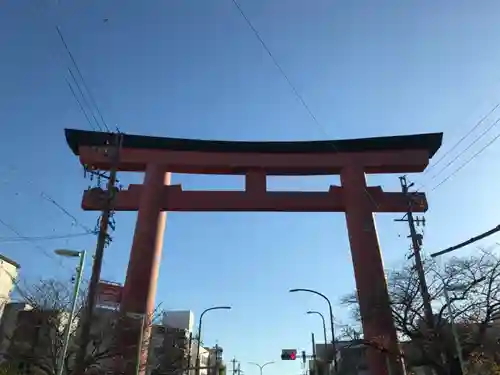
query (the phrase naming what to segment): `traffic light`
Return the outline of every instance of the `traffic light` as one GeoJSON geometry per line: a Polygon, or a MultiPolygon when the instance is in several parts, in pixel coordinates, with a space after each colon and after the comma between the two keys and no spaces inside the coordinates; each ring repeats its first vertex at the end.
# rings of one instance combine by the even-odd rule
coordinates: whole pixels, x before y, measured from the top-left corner
{"type": "Polygon", "coordinates": [[[282,349],[281,359],[284,360],[296,360],[297,354],[297,350],[295,349],[282,349]]]}

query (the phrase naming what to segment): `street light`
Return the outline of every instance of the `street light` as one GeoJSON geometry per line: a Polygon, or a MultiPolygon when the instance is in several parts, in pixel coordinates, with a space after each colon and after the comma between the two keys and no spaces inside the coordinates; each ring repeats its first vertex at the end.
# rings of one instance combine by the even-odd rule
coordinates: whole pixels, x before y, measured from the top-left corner
{"type": "Polygon", "coordinates": [[[337,359],[336,350],[335,339],[333,313],[332,306],[330,300],[323,294],[315,290],[309,289],[300,288],[296,288],[294,289],[290,289],[289,292],[305,292],[315,294],[323,298],[327,302],[329,307],[330,321],[332,336],[333,361],[334,363],[335,372],[339,371],[338,370],[337,359]]]}
{"type": "MultiPolygon", "coordinates": [[[[451,286],[448,283],[440,273],[439,271],[435,271],[436,274],[443,283],[443,293],[447,307],[448,313],[450,317],[450,324],[455,343],[455,349],[457,353],[462,375],[466,374],[465,362],[462,353],[462,349],[459,336],[456,327],[454,319],[454,313],[453,308],[451,304],[451,300],[449,296],[448,291],[456,290],[464,287],[464,285],[455,285],[451,286]]],[[[432,260],[446,253],[454,250],[454,249],[444,252],[442,251],[430,254],[432,260]]]]}
{"type": "MultiPolygon", "coordinates": [[[[325,319],[322,313],[317,311],[307,311],[307,314],[312,315],[312,314],[316,314],[320,316],[322,320],[324,337],[325,346],[326,348],[327,343],[327,339],[326,326],[325,319]]],[[[326,354],[326,349],[325,352],[326,354]]]]}
{"type": "Polygon", "coordinates": [[[263,368],[267,366],[276,363],[273,361],[269,362],[267,362],[261,365],[255,362],[248,362],[248,363],[256,366],[259,367],[260,373],[260,375],[263,375],[263,368]]]}
{"type": "Polygon", "coordinates": [[[200,354],[199,356],[200,351],[201,333],[202,323],[202,319],[205,313],[215,310],[229,310],[232,308],[229,306],[215,306],[217,307],[212,307],[204,310],[200,316],[199,320],[198,329],[198,340],[197,344],[196,363],[196,375],[199,375],[200,369],[200,354]]]}
{"type": "Polygon", "coordinates": [[[66,326],[63,338],[63,348],[59,360],[59,365],[57,375],[62,375],[63,373],[65,359],[67,352],[70,337],[71,327],[74,317],[76,309],[77,300],[82,278],[86,254],[86,251],[78,251],[66,249],[57,249],[53,252],[60,256],[68,257],[79,258],[79,265],[77,269],[77,273],[72,299],[70,315],[66,326]]]}

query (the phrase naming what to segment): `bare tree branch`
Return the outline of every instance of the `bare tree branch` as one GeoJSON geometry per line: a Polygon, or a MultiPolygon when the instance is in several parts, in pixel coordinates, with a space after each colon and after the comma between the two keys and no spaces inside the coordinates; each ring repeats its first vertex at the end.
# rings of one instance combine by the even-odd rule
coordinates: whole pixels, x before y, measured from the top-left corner
{"type": "MultiPolygon", "coordinates": [[[[495,253],[495,249],[486,250],[482,249],[475,256],[467,258],[454,258],[447,262],[443,270],[439,270],[435,263],[424,259],[425,272],[432,305],[435,312],[435,332],[429,332],[425,320],[418,276],[412,264],[406,264],[402,268],[390,271],[388,275],[388,286],[395,325],[402,339],[411,342],[419,351],[421,356],[420,360],[433,367],[438,374],[446,374],[448,369],[442,368],[442,361],[432,343],[439,345],[448,358],[448,362],[456,362],[455,353],[449,322],[452,317],[457,324],[465,358],[487,358],[498,364],[500,358],[494,359],[496,352],[500,352],[500,345],[494,340],[489,339],[493,320],[500,312],[500,257],[495,253]],[[443,292],[444,285],[447,285],[453,312],[451,317],[443,292]]],[[[359,323],[360,317],[357,296],[354,292],[341,298],[341,303],[350,308],[352,317],[359,323]]]]}

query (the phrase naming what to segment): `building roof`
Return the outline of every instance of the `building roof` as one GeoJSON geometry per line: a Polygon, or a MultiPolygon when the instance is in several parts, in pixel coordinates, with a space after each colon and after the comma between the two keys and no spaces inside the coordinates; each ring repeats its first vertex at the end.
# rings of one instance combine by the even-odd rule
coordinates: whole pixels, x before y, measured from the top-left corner
{"type": "Polygon", "coordinates": [[[22,268],[21,267],[20,264],[5,256],[1,254],[0,255],[0,260],[2,260],[14,266],[18,269],[22,268]]]}
{"type": "MultiPolygon", "coordinates": [[[[429,133],[423,134],[355,139],[313,141],[298,141],[266,142],[204,140],[157,137],[139,135],[123,134],[122,147],[126,148],[183,151],[191,151],[229,153],[332,153],[341,152],[345,153],[379,151],[426,150],[429,154],[429,158],[433,156],[441,146],[443,133],[429,133]]],[[[103,146],[112,139],[112,133],[79,130],[73,129],[65,129],[65,134],[68,145],[74,154],[79,155],[79,146],[103,146]]]]}

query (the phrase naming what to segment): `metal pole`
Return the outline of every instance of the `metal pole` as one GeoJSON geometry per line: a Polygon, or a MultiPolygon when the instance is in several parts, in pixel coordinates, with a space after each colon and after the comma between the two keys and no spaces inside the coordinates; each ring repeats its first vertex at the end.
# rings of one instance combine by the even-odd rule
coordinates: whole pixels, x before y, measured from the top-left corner
{"type": "Polygon", "coordinates": [[[447,309],[450,316],[450,322],[453,338],[454,336],[455,346],[459,362],[461,369],[462,375],[466,374],[465,364],[464,362],[460,340],[456,327],[454,320],[454,314],[453,309],[451,305],[451,301],[449,297],[448,290],[448,286],[445,280],[442,278],[443,286],[443,292],[447,306],[447,309]]]}
{"type": "Polygon", "coordinates": [[[256,366],[259,367],[260,373],[260,375],[263,375],[263,368],[271,364],[273,364],[276,362],[272,361],[271,362],[267,362],[262,365],[259,364],[254,362],[248,362],[248,363],[256,366]]]}
{"type": "Polygon", "coordinates": [[[191,362],[192,358],[191,359],[192,344],[192,340],[193,336],[191,331],[189,334],[188,352],[187,355],[187,364],[186,375],[190,375],[191,362]]]}
{"type": "Polygon", "coordinates": [[[57,374],[62,375],[63,373],[64,365],[70,338],[71,329],[75,314],[79,291],[81,284],[86,255],[86,251],[81,251],[79,254],[80,261],[77,270],[77,275],[73,292],[71,309],[67,324],[65,328],[64,336],[63,341],[63,348],[59,360],[59,366],[57,374]]]}
{"type": "Polygon", "coordinates": [[[312,347],[313,359],[313,363],[314,367],[315,375],[319,375],[318,371],[317,358],[316,353],[315,340],[314,333],[311,333],[312,347]]]}
{"type": "Polygon", "coordinates": [[[202,319],[205,313],[206,313],[213,310],[221,310],[223,309],[228,310],[232,308],[229,306],[217,306],[215,307],[209,308],[203,311],[199,318],[198,331],[197,354],[196,352],[196,365],[195,363],[196,369],[196,375],[200,375],[200,349],[201,335],[202,319]]]}
{"type": "Polygon", "coordinates": [[[88,344],[90,340],[90,335],[91,325],[97,292],[97,288],[100,278],[105,247],[108,239],[108,228],[113,209],[113,203],[115,196],[115,185],[120,151],[123,138],[122,134],[118,133],[114,135],[113,144],[107,149],[111,149],[112,164],[107,185],[108,193],[107,201],[104,209],[101,215],[101,219],[99,225],[99,230],[91,277],[89,285],[86,308],[82,317],[81,338],[80,346],[75,363],[75,373],[79,375],[85,373],[85,361],[88,344]]]}
{"type": "Polygon", "coordinates": [[[296,289],[292,289],[288,291],[291,292],[306,292],[315,294],[323,298],[327,302],[329,307],[330,321],[332,336],[332,343],[333,359],[335,372],[339,371],[338,370],[337,356],[335,340],[334,325],[333,309],[330,301],[325,295],[315,290],[309,289],[298,288],[296,289]]]}
{"type": "MultiPolygon", "coordinates": [[[[320,316],[322,320],[323,328],[324,340],[325,344],[325,348],[326,348],[327,342],[327,337],[326,328],[325,319],[322,313],[321,313],[317,311],[308,311],[307,314],[316,314],[320,316]]],[[[326,350],[325,351],[326,353],[326,350]]]]}
{"type": "MultiPolygon", "coordinates": [[[[447,309],[450,316],[450,323],[453,337],[454,337],[455,346],[457,353],[458,359],[460,364],[462,375],[466,375],[466,370],[465,363],[463,358],[461,345],[459,336],[455,325],[453,307],[452,309],[451,302],[448,292],[448,284],[438,271],[434,271],[441,280],[443,284],[443,294],[445,298],[445,301],[447,305],[447,309]]],[[[448,252],[455,250],[456,249],[452,249],[447,251],[443,251],[431,254],[431,256],[433,259],[448,252]]],[[[455,248],[458,249],[459,247],[455,248]]]]}
{"type": "Polygon", "coordinates": [[[196,358],[195,365],[196,371],[195,369],[195,374],[198,375],[200,374],[200,348],[201,336],[202,318],[204,314],[205,314],[207,310],[206,310],[204,311],[203,311],[201,315],[200,315],[198,327],[197,348],[196,358]]]}

